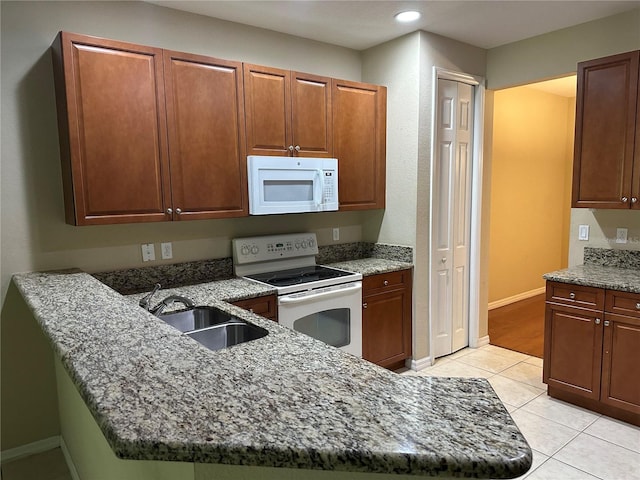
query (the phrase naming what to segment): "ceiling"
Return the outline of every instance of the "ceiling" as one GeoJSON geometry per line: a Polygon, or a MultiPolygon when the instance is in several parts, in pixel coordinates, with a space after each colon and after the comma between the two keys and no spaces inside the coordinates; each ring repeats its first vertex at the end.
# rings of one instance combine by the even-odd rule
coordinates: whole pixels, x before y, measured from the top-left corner
{"type": "Polygon", "coordinates": [[[565,97],[576,97],[577,79],[576,75],[572,75],[570,76],[564,77],[546,81],[529,84],[524,87],[526,88],[530,88],[565,97]]]}
{"type": "Polygon", "coordinates": [[[585,1],[573,0],[475,0],[469,1],[447,0],[346,1],[338,0],[299,0],[293,1],[271,0],[199,1],[183,0],[148,0],[149,3],[262,28],[358,50],[363,50],[417,30],[424,30],[487,49],[631,10],[640,7],[640,1],[590,0],[585,1]],[[399,24],[393,19],[394,14],[409,9],[419,10],[423,17],[413,24],[399,24]]]}

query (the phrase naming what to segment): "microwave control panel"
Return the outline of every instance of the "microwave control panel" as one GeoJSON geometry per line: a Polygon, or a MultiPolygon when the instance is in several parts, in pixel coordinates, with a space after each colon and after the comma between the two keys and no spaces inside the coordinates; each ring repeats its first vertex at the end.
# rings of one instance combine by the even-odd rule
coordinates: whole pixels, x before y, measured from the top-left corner
{"type": "Polygon", "coordinates": [[[335,179],[336,179],[335,170],[323,170],[323,194],[322,203],[327,203],[332,201],[335,197],[335,190],[337,187],[335,179]]]}
{"type": "Polygon", "coordinates": [[[269,261],[287,258],[292,258],[306,256],[315,256],[318,252],[317,240],[315,233],[303,233],[301,234],[289,234],[266,236],[241,238],[232,240],[233,259],[235,265],[269,261]]]}

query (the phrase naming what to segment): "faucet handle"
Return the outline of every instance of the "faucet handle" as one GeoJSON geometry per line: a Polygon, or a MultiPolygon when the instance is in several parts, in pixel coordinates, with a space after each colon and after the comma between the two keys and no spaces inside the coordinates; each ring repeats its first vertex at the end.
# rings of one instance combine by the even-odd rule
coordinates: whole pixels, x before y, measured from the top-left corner
{"type": "Polygon", "coordinates": [[[146,309],[146,310],[150,310],[150,303],[151,299],[156,292],[161,288],[161,284],[160,283],[156,283],[152,291],[139,300],[139,306],[146,309]]]}

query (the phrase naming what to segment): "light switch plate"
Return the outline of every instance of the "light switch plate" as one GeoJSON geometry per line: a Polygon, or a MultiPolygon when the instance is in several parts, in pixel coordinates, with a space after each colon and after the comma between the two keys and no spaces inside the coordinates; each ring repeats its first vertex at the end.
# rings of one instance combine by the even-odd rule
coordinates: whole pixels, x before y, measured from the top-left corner
{"type": "Polygon", "coordinates": [[[616,243],[622,244],[626,244],[627,242],[628,233],[628,229],[626,228],[617,228],[616,237],[616,243]]]}
{"type": "Polygon", "coordinates": [[[155,250],[153,242],[148,244],[143,244],[141,245],[142,255],[143,262],[151,261],[155,261],[155,250]]]}
{"type": "Polygon", "coordinates": [[[338,241],[340,237],[340,233],[339,228],[333,228],[332,235],[333,241],[338,241]]]}
{"type": "Polygon", "coordinates": [[[584,241],[588,241],[589,239],[589,225],[579,225],[578,240],[584,241]]]}

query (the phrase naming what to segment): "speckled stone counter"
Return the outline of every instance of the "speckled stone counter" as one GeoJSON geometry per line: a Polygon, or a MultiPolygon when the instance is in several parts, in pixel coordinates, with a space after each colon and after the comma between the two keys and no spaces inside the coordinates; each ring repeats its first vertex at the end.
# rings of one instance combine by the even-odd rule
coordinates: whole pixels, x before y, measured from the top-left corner
{"type": "Polygon", "coordinates": [[[382,258],[364,258],[366,259],[361,259],[338,262],[328,264],[328,266],[363,274],[363,276],[367,276],[412,268],[413,265],[410,263],[384,259],[382,258]]]}
{"type": "Polygon", "coordinates": [[[217,306],[270,331],[266,337],[219,351],[210,351],[137,306],[136,297],[124,297],[87,274],[75,272],[18,274],[12,277],[117,457],[128,459],[215,463],[345,471],[512,479],[528,470],[532,458],[530,448],[486,379],[436,378],[398,375],[224,302],[270,292],[262,286],[237,279],[163,291],[188,295],[198,303],[217,306]]]}
{"type": "Polygon", "coordinates": [[[584,253],[584,264],[548,273],[542,276],[546,280],[616,290],[636,293],[640,293],[640,251],[619,250],[586,247],[584,253]]]}

